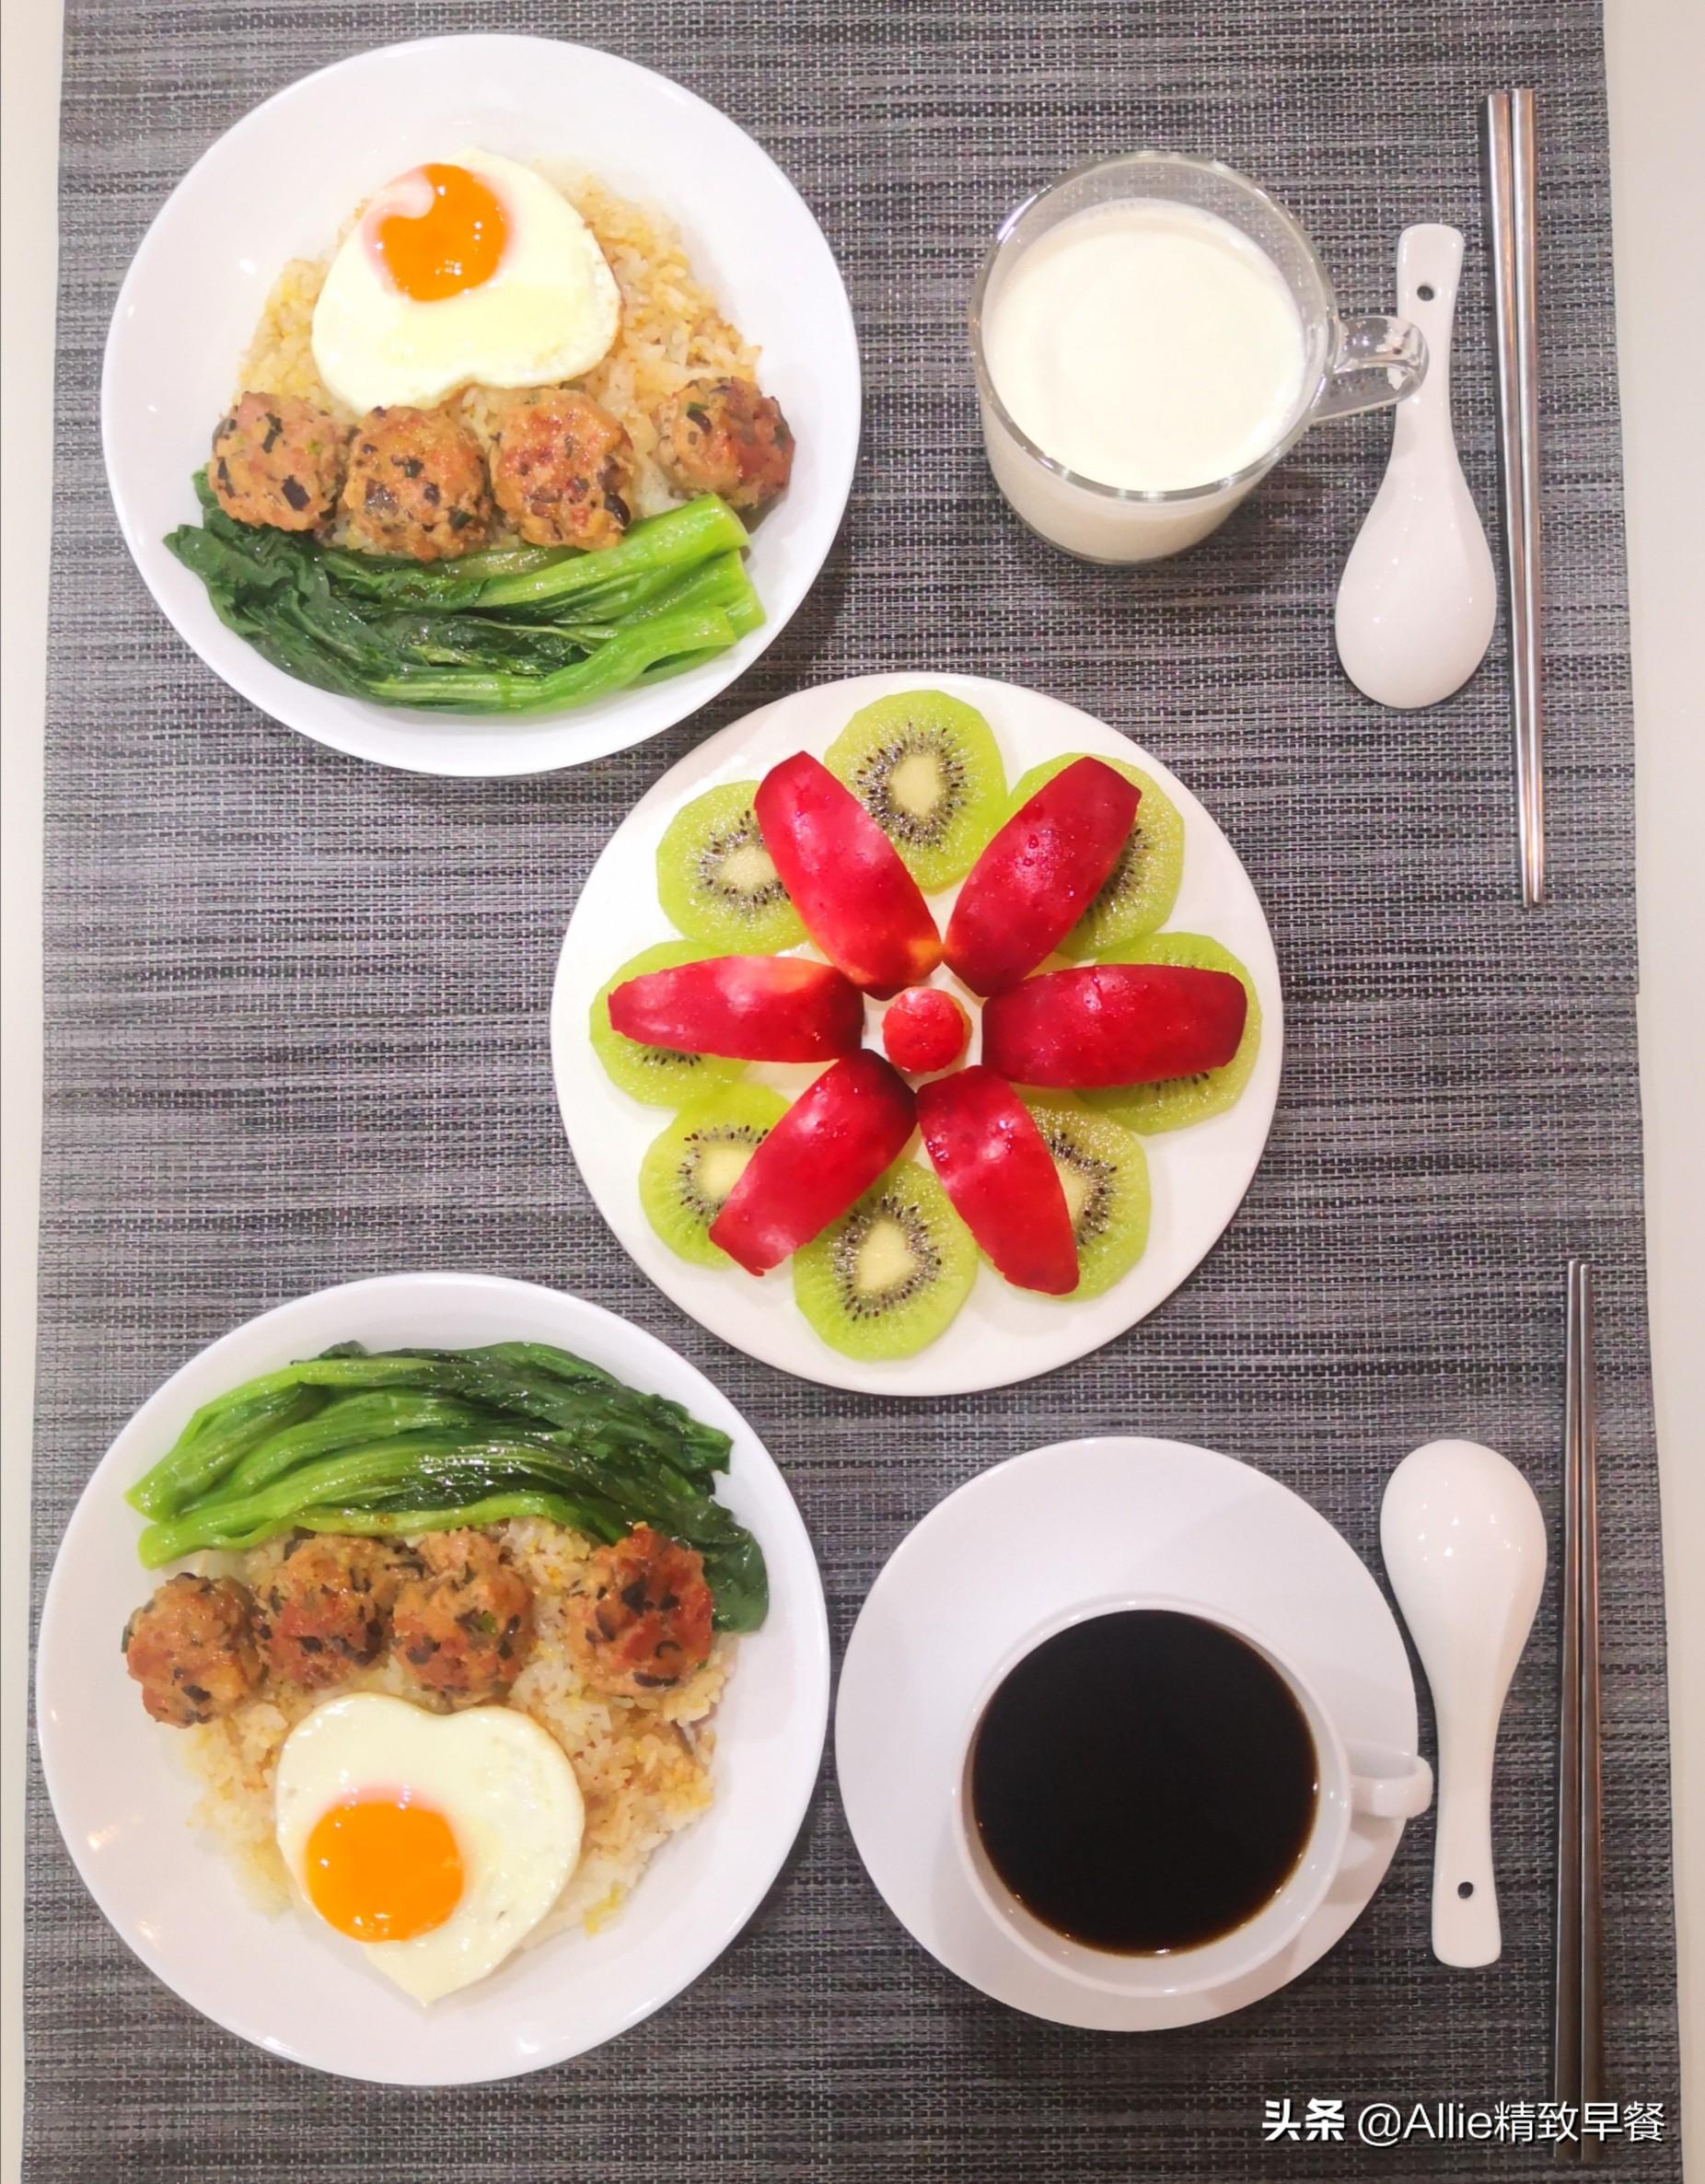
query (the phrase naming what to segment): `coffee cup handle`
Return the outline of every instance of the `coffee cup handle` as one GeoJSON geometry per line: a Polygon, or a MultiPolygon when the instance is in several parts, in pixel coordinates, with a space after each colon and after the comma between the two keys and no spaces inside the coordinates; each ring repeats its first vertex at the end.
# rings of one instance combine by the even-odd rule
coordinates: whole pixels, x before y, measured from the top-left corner
{"type": "Polygon", "coordinates": [[[1351,1753],[1351,1800],[1354,1812],[1380,1818],[1412,1818],[1427,1809],[1432,1799],[1433,1775],[1430,1763],[1419,1756],[1395,1752],[1362,1750],[1351,1753]]]}

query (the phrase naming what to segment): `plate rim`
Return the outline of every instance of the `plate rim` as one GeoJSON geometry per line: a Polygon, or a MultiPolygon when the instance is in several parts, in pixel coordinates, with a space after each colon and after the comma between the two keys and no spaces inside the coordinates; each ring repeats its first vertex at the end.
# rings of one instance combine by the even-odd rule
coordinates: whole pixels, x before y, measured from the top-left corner
{"type": "MultiPolygon", "coordinates": [[[[529,32],[450,31],[363,48],[301,75],[246,110],[207,144],[175,182],[147,224],[120,282],[104,338],[97,407],[104,478],[131,563],[159,614],[203,668],[269,720],[344,757],[424,778],[471,779],[525,778],[573,770],[654,739],[713,703],[770,650],[814,589],[841,532],[862,451],[864,410],[863,360],[855,315],[839,261],[815,212],[774,156],[744,126],[690,87],[612,49],[529,32]],[[821,518],[803,555],[794,597],[780,609],[764,598],[765,621],[714,660],[676,680],[687,696],[665,704],[655,726],[565,754],[521,747],[498,763],[473,753],[464,759],[407,749],[400,753],[368,747],[395,736],[402,742],[451,723],[461,736],[526,738],[529,717],[434,713],[347,699],[369,734],[332,722],[312,726],[297,715],[318,700],[335,697],[273,668],[245,645],[231,674],[209,660],[158,587],[152,549],[122,487],[115,455],[115,354],[122,346],[133,300],[147,273],[146,261],[204,166],[231,139],[269,110],[311,92],[324,79],[375,62],[439,48],[476,46],[539,47],[586,54],[643,78],[738,136],[797,207],[821,248],[824,267],[832,277],[835,341],[851,370],[850,433],[824,484],[821,518]],[[258,693],[274,674],[284,679],[275,701],[258,693]]],[[[597,709],[540,715],[531,722],[540,745],[597,715],[597,709]]]]}
{"type": "MultiPolygon", "coordinates": [[[[1265,1156],[1277,1111],[1284,1053],[1283,986],[1270,920],[1242,859],[1206,805],[1172,769],[1132,737],[1054,692],[1002,678],[959,672],[881,670],[803,685],[741,715],[689,750],[639,797],[603,844],[568,915],[552,980],[548,1021],[552,1078],[560,1121],[577,1169],[602,1219],[642,1274],[708,1333],[758,1362],[808,1384],[910,1400],[941,1400],[1015,1385],[1066,1366],[1124,1337],[1163,1307],[1205,1261],[1233,1225],[1265,1156]],[[1022,1362],[997,1375],[945,1368],[932,1374],[925,1365],[937,1345],[901,1362],[907,1380],[882,1378],[880,1366],[840,1355],[825,1343],[810,1369],[780,1356],[770,1346],[751,1347],[740,1335],[704,1320],[690,1299],[635,1253],[605,1203],[610,1193],[580,1159],[568,1089],[581,1073],[567,1054],[579,1030],[566,996],[574,976],[569,955],[586,893],[635,822],[679,806],[719,769],[716,753],[791,707],[840,695],[848,703],[862,704],[896,691],[936,687],[984,708],[1008,695],[1055,709],[1119,743],[1132,761],[1153,772],[1189,811],[1198,812],[1235,867],[1258,916],[1271,966],[1271,993],[1263,991],[1262,1053],[1256,1070],[1271,1070],[1271,1100],[1258,1144],[1223,1225],[1144,1314],[1042,1364],[1022,1362]],[[683,774],[702,777],[683,787],[670,787],[683,774]]],[[[1145,1156],[1153,1164],[1170,1133],[1142,1138],[1145,1156]]],[[[1026,1352],[1015,1342],[1006,1354],[1022,1359],[1026,1352]]],[[[657,1109],[660,1130],[667,1110],[657,1109]]]]}
{"type": "Polygon", "coordinates": [[[125,1417],[84,1484],[56,1545],[32,1636],[35,1657],[29,1686],[36,1754],[60,1841],[89,1898],[113,1934],[148,1972],[196,2015],[257,2049],[319,2074],[365,2084],[424,2087],[494,2083],[549,2068],[592,2051],[663,2008],[704,1975],[737,1940],[780,1881],[808,1818],[822,1769],[831,1703],[831,1648],[821,1564],[787,1477],[748,1420],[703,1370],[643,1326],[587,1298],[544,1284],[476,1270],[433,1267],[357,1277],[289,1298],[234,1324],[189,1356],[125,1417]],[[271,1322],[328,1300],[363,1292],[466,1288],[471,1285],[493,1294],[524,1292],[620,1327],[648,1354],[666,1358],[703,1384],[749,1436],[752,1456],[769,1467],[795,1528],[802,1569],[809,1567],[808,1611],[797,1633],[800,1665],[809,1685],[807,1725],[792,1796],[771,1808],[785,1818],[761,1882],[745,1888],[694,1960],[589,2039],[548,2043],[534,2054],[455,2074],[381,2074],[301,2051],[252,2021],[239,2023],[205,2006],[175,1978],[166,1960],[116,1919],[63,1812],[65,1778],[57,1770],[53,1712],[47,1690],[52,1623],[67,1586],[65,1553],[79,1526],[99,1521],[95,1500],[103,1474],[122,1442],[151,1410],[168,1411],[183,1382],[200,1376],[219,1352],[271,1322]]]}

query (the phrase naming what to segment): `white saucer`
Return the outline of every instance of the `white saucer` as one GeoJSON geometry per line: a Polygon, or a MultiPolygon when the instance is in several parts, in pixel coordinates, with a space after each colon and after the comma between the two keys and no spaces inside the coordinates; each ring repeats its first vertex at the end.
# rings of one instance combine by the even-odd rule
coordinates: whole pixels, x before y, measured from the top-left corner
{"type": "MultiPolygon", "coordinates": [[[[699,745],[650,789],[610,838],[590,872],[568,924],[550,1012],[552,1066],[561,1111],[576,1163],[598,1210],[635,1262],[679,1307],[716,1336],[758,1360],[813,1381],[870,1394],[937,1397],[982,1390],[1038,1376],[1090,1353],[1145,1319],[1197,1267],[1229,1225],[1258,1165],[1271,1125],[1281,1075],[1283,1028],[1278,964],[1261,904],[1234,849],[1203,805],[1152,754],[1096,718],[1047,695],[990,679],[923,671],[858,678],[804,690],[750,714],[699,745]],[[795,1307],[789,1267],[757,1280],[732,1266],[689,1264],[659,1239],[642,1208],[637,1179],[645,1150],[670,1118],[667,1110],[636,1102],[613,1086],[592,1051],[586,1029],[591,999],[618,966],[645,946],[675,936],[656,900],[655,854],[667,824],[690,799],[717,784],[757,777],[794,751],[821,755],[857,709],[891,691],[940,688],[980,709],[994,735],[1011,784],[1034,764],[1074,750],[1125,759],[1149,771],[1179,809],[1186,835],[1182,882],[1167,929],[1212,935],[1247,965],[1262,1007],[1261,1045],[1251,1078],[1232,1109],[1194,1126],[1143,1138],[1153,1204],[1147,1246],[1140,1261],[1101,1295],[1084,1300],[1047,1298],[1012,1286],[983,1266],[965,1306],[944,1333],[914,1357],[876,1361],[851,1359],[821,1340],[795,1307]]],[[[749,1074],[796,1098],[811,1073],[754,1066],[749,1074]]],[[[967,1060],[977,1059],[980,1004],[943,968],[932,979],[966,1000],[974,1028],[967,1060]]],[[[944,929],[957,889],[933,896],[930,907],[944,929]]]]}
{"type": "Polygon", "coordinates": [[[992,1667],[1030,1629],[1080,1599],[1160,1591],[1223,1607],[1274,1640],[1314,1686],[1348,1743],[1415,1751],[1418,1725],[1414,1685],[1399,1629],[1374,1580],[1346,1540],[1307,1503],[1251,1466],[1181,1443],[1131,1436],[1076,1441],[1033,1451],[980,1474],[943,1501],[906,1537],[878,1576],[855,1623],[840,1681],[835,1730],[839,1789],[854,1841],[878,1891],[911,1936],[950,1970],[993,1999],[1048,2020],[1097,2030],[1155,2031],[1224,2016],[1268,1996],[1311,1966],[1340,1939],[1374,1897],[1401,1837],[1401,1820],[1355,1817],[1345,1864],[1322,1907],[1283,1957],[1236,1983],[1157,2003],[1087,1990],[1038,1962],[996,1929],[970,1894],[950,1832],[967,1718],[992,1667]]]}

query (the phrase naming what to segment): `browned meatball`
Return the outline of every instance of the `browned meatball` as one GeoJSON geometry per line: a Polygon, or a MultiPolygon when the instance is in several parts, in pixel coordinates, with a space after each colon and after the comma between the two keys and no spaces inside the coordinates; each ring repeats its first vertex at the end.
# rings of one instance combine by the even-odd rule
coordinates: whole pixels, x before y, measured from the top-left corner
{"type": "Polygon", "coordinates": [[[229,1579],[211,1579],[184,1573],[167,1580],[129,1620],[122,1641],[128,1672],[141,1685],[144,1705],[154,1720],[175,1726],[195,1725],[230,1714],[255,1691],[263,1673],[252,1630],[249,1596],[242,1586],[229,1579]]]}
{"type": "Polygon", "coordinates": [[[310,1536],[298,1541],[261,1587],[256,1603],[256,1626],[268,1667],[274,1676],[311,1689],[335,1683],[377,1658],[388,1637],[389,1615],[403,1578],[419,1569],[414,1558],[385,1540],[338,1536],[310,1536]]]}
{"type": "Polygon", "coordinates": [[[496,501],[527,542],[595,550],[619,542],[630,522],[634,456],[632,442],[620,421],[583,393],[554,387],[521,394],[505,402],[495,422],[491,482],[496,501]]]}
{"type": "Polygon", "coordinates": [[[393,1647],[412,1679],[425,1689],[458,1701],[471,1702],[505,1696],[525,1663],[534,1636],[532,1595],[525,1579],[502,1560],[495,1542],[479,1532],[462,1530],[426,1536],[418,1548],[423,1573],[404,1583],[396,1600],[392,1623],[393,1647]]]}
{"type": "Polygon", "coordinates": [[[715,493],[738,510],[762,509],[787,487],[795,449],[793,436],[778,403],[748,379],[728,378],[693,382],[675,395],[657,414],[659,463],[677,489],[686,494],[715,493]]]}
{"type": "Polygon", "coordinates": [[[343,475],[348,432],[328,414],[299,398],[250,391],[223,418],[215,432],[208,472],[211,488],[225,512],[238,522],[294,531],[310,531],[331,517],[343,475]]]}
{"type": "Polygon", "coordinates": [[[373,552],[426,562],[458,556],[487,543],[493,514],[482,454],[471,429],[447,411],[394,407],[373,410],[355,429],[342,500],[354,541],[373,552]]]}
{"type": "Polygon", "coordinates": [[[694,1674],[708,1659],[712,1640],[713,1599],[700,1553],[641,1524],[617,1543],[600,1548],[592,1558],[586,1587],[570,1601],[565,1632],[571,1654],[583,1679],[599,1690],[634,1697],[672,1689],[694,1674]]]}

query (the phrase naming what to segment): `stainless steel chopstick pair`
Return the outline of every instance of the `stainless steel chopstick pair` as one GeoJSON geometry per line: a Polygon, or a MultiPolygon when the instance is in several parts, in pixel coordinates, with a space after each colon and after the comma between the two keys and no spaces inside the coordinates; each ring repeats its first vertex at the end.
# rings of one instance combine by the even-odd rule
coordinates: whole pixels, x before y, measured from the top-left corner
{"type": "Polygon", "coordinates": [[[1537,238],[1535,100],[1531,89],[1490,92],[1485,100],[1485,145],[1503,521],[1509,579],[1514,765],[1522,899],[1531,908],[1544,901],[1545,837],[1542,742],[1541,546],[1540,530],[1536,275],[1537,238]]]}
{"type": "MultiPolygon", "coordinates": [[[[1563,1498],[1564,1518],[1557,1868],[1553,2099],[1575,2111],[1604,2097],[1604,1957],[1598,1607],[1596,1394],[1593,1272],[1587,1262],[1572,1259],[1568,1268],[1563,1498]]],[[[1604,2143],[1582,2129],[1576,2141],[1559,2140],[1558,2153],[1590,2161],[1598,2157],[1604,2143]]]]}

